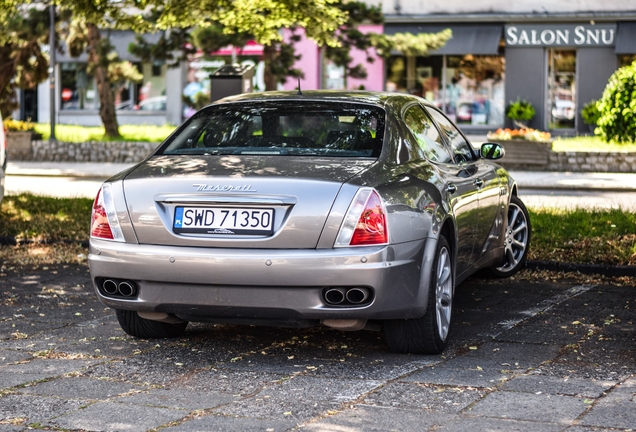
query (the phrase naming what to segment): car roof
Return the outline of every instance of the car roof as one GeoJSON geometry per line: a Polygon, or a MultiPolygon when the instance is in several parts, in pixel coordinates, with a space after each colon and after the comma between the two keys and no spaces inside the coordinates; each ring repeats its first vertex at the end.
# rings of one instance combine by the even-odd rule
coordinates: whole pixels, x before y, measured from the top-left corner
{"type": "Polygon", "coordinates": [[[384,108],[388,105],[400,105],[412,101],[418,101],[428,106],[433,106],[431,103],[422,98],[415,96],[401,93],[357,90],[303,90],[301,94],[296,91],[274,91],[251,93],[245,93],[224,98],[214,102],[213,105],[224,103],[268,102],[271,101],[313,101],[336,102],[356,103],[376,105],[384,108]]]}

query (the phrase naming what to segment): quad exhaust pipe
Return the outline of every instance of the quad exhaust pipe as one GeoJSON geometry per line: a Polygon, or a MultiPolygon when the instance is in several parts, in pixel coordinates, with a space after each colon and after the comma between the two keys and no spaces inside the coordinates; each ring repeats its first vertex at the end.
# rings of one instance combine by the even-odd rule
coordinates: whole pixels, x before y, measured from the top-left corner
{"type": "Polygon", "coordinates": [[[344,301],[346,297],[346,293],[344,289],[340,288],[331,288],[326,291],[324,295],[326,302],[329,304],[335,305],[340,304],[344,301]]]}
{"type": "Polygon", "coordinates": [[[347,304],[356,305],[364,303],[368,301],[371,295],[370,289],[362,287],[344,288],[336,287],[338,288],[329,288],[324,293],[324,299],[327,304],[332,305],[340,305],[344,303],[347,304]]]}
{"type": "Polygon", "coordinates": [[[346,293],[346,299],[351,303],[355,304],[359,304],[364,302],[368,299],[369,295],[369,291],[367,289],[359,288],[351,288],[346,293]]]}
{"type": "Polygon", "coordinates": [[[121,281],[116,280],[112,279],[106,279],[102,285],[102,291],[109,296],[119,296],[127,298],[131,298],[137,296],[137,286],[135,282],[127,280],[121,281]]]}

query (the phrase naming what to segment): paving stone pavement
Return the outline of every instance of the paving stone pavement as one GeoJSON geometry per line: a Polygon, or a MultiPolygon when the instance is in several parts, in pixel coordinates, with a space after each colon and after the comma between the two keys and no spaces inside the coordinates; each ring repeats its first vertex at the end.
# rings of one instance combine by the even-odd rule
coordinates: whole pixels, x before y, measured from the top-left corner
{"type": "Polygon", "coordinates": [[[419,431],[424,430],[447,431],[483,430],[496,431],[563,431],[636,430],[636,286],[584,285],[569,281],[531,282],[516,279],[498,282],[473,277],[457,288],[450,347],[440,356],[400,355],[388,352],[381,332],[340,332],[324,328],[292,329],[191,323],[185,337],[169,340],[143,340],[129,337],[120,329],[112,312],[95,299],[86,265],[37,267],[0,267],[0,432],[28,430],[134,431],[151,430],[182,431],[419,431]]]}

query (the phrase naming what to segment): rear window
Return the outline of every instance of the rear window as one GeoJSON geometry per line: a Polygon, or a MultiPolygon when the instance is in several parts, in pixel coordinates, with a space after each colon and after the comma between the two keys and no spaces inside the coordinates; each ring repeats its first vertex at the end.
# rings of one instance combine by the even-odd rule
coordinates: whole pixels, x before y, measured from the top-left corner
{"type": "Polygon", "coordinates": [[[233,104],[209,107],[199,112],[184,124],[159,150],[157,154],[168,155],[273,155],[351,157],[377,157],[381,153],[385,111],[377,107],[351,104],[318,104],[314,102],[301,104],[293,103],[260,103],[239,105],[233,104]]]}

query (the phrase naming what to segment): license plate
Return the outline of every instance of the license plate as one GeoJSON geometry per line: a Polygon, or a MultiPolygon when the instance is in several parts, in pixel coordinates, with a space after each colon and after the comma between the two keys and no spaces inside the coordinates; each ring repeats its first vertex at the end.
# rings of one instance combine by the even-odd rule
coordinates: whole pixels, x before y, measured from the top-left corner
{"type": "Polygon", "coordinates": [[[273,231],[274,210],[270,209],[201,207],[176,207],[173,228],[173,232],[178,233],[222,234],[229,235],[271,235],[273,231]]]}

